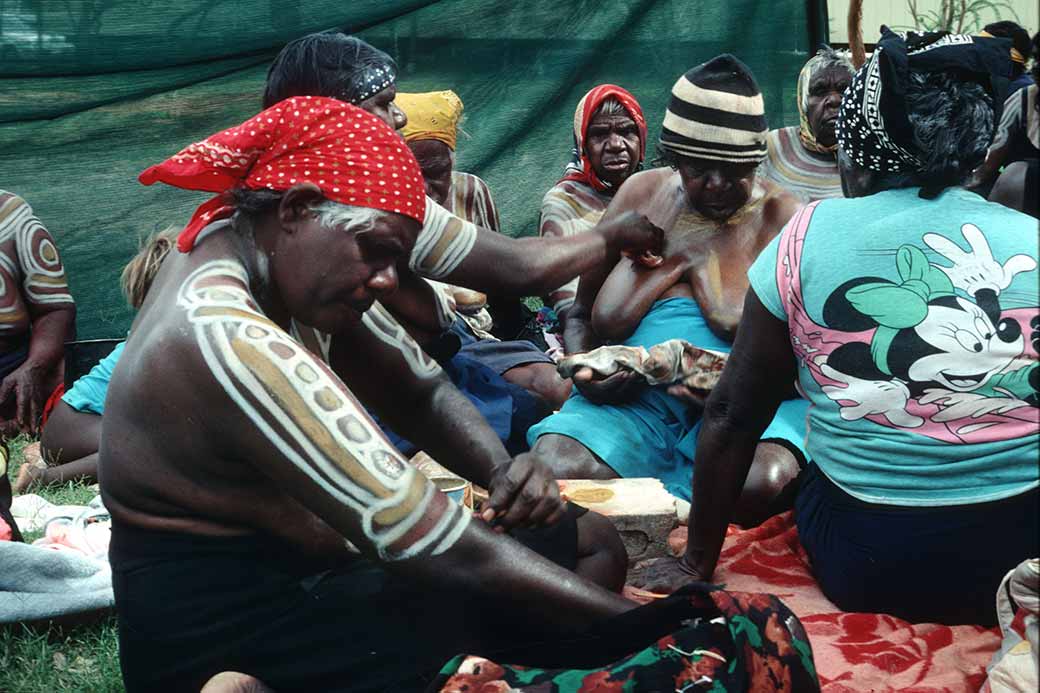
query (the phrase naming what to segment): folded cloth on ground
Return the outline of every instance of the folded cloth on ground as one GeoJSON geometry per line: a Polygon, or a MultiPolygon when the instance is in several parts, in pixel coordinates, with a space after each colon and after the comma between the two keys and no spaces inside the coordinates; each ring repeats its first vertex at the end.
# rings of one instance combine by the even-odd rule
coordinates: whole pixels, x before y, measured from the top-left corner
{"type": "Polygon", "coordinates": [[[71,520],[88,510],[105,510],[99,494],[86,505],[56,505],[51,503],[37,494],[24,494],[14,497],[11,506],[11,512],[18,526],[23,533],[37,531],[44,528],[50,521],[56,518],[67,518],[71,520]]]}
{"type": "Polygon", "coordinates": [[[1038,675],[1040,668],[1040,591],[1040,559],[1034,558],[1023,562],[1005,576],[997,592],[997,610],[1003,641],[1000,649],[994,656],[989,668],[989,676],[980,693],[1025,693],[1040,690],[1040,681],[1038,675]]]}
{"type": "Polygon", "coordinates": [[[0,542],[0,611],[0,623],[10,623],[45,619],[111,607],[114,603],[110,569],[107,561],[92,559],[74,552],[58,551],[43,547],[13,542],[0,542]]]}
{"type": "MultiPolygon", "coordinates": [[[[53,516],[46,524],[44,537],[36,540],[32,545],[63,551],[71,551],[102,562],[108,562],[108,549],[111,537],[111,518],[106,509],[100,505],[100,498],[96,498],[98,506],[81,506],[82,510],[74,516],[60,515],[53,516]]],[[[78,506],[63,506],[66,508],[78,506]]]]}
{"type": "MultiPolygon", "coordinates": [[[[882,614],[842,612],[823,595],[812,575],[808,558],[800,543],[791,511],[773,518],[755,529],[743,530],[731,525],[712,581],[725,585],[727,590],[768,592],[779,597],[801,621],[810,639],[823,693],[918,691],[922,693],[976,693],[985,680],[987,663],[1000,644],[999,630],[973,626],[952,626],[909,622],[882,614]]],[[[680,527],[673,531],[671,546],[677,552],[685,550],[687,527],[680,527]]],[[[642,602],[646,597],[626,588],[626,594],[642,602]]]]}
{"type": "Polygon", "coordinates": [[[639,374],[651,385],[667,385],[681,383],[695,389],[707,391],[715,387],[727,360],[728,354],[697,347],[682,339],[671,339],[648,348],[619,345],[608,345],[561,359],[557,367],[559,374],[566,379],[582,368],[589,368],[604,377],[625,370],[639,374]]]}

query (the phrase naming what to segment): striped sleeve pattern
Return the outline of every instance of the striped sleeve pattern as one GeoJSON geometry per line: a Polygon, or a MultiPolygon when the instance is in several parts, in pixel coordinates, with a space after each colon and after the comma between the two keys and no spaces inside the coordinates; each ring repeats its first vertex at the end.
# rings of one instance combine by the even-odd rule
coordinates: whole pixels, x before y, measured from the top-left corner
{"type": "Polygon", "coordinates": [[[1002,116],[995,135],[990,147],[990,152],[1007,146],[1013,134],[1023,128],[1022,95],[1017,92],[1009,96],[1004,104],[1002,116]]]}
{"type": "Polygon", "coordinates": [[[490,229],[497,232],[501,231],[499,216],[491,195],[490,189],[482,179],[474,175],[459,171],[453,171],[451,192],[445,207],[449,212],[478,226],[490,229]]]}
{"type": "Polygon", "coordinates": [[[768,153],[759,170],[759,174],[798,196],[804,202],[811,202],[816,200],[843,197],[840,178],[836,160],[832,157],[826,158],[809,151],[801,144],[797,127],[788,127],[769,132],[767,139],[768,153]]]}
{"type": "Polygon", "coordinates": [[[1,257],[12,276],[22,276],[22,292],[27,304],[57,306],[74,303],[68,287],[65,272],[57,249],[50,234],[33,212],[30,206],[18,196],[12,193],[0,191],[0,246],[13,238],[17,257],[17,272],[12,262],[15,258],[1,257]]]}
{"type": "MultiPolygon", "coordinates": [[[[577,181],[562,181],[547,192],[543,199],[541,210],[541,218],[539,230],[540,236],[555,236],[564,237],[582,233],[591,229],[598,223],[610,202],[610,198],[595,191],[592,187],[577,181]]],[[[563,286],[551,292],[547,301],[557,313],[566,310],[574,303],[579,278],[575,278],[563,286]]]]}
{"type": "Polygon", "coordinates": [[[476,240],[477,226],[454,215],[427,197],[425,220],[410,257],[409,266],[418,275],[433,279],[441,279],[453,272],[471,251],[476,240]]]}

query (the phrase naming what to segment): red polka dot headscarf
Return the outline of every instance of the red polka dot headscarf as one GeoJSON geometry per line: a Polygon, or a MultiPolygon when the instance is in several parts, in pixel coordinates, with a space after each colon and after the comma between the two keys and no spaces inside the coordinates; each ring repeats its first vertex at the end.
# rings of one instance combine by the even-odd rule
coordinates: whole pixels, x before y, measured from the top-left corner
{"type": "MultiPolygon", "coordinates": [[[[195,143],[160,164],[150,167],[140,174],[139,181],[147,186],[159,181],[178,188],[223,193],[242,185],[251,189],[287,190],[296,184],[307,182],[318,186],[326,198],[347,205],[366,207],[403,214],[422,223],[425,215],[425,188],[418,162],[400,137],[384,121],[353,105],[332,98],[300,96],[283,101],[241,124],[195,143]]],[[[202,229],[216,220],[230,217],[235,209],[221,194],[200,206],[178,238],[178,249],[189,253],[202,229]]]]}

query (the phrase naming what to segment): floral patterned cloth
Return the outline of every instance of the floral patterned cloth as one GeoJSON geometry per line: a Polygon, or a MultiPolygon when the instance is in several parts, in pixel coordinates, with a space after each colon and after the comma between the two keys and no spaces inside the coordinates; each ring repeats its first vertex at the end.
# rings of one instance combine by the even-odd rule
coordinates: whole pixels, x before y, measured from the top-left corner
{"type": "MultiPolygon", "coordinates": [[[[728,592],[708,585],[695,583],[650,608],[659,611],[654,618],[680,617],[684,626],[655,643],[606,666],[588,669],[548,669],[497,664],[484,658],[461,656],[446,665],[433,689],[448,693],[496,693],[512,691],[547,693],[606,693],[636,691],[711,691],[717,693],[732,691],[819,691],[810,643],[796,616],[774,595],[728,592]]],[[[595,648],[595,639],[582,645],[584,649],[595,648]]]]}
{"type": "MultiPolygon", "coordinates": [[[[782,514],[751,530],[730,527],[713,579],[730,589],[767,591],[779,597],[798,616],[810,639],[823,693],[892,693],[910,691],[917,693],[975,693],[985,681],[987,663],[1000,644],[999,630],[967,625],[951,626],[929,623],[912,623],[884,614],[842,612],[823,595],[812,574],[808,557],[800,543],[792,512],[782,514]]],[[[680,527],[669,540],[673,551],[685,550],[685,527],[680,527]]],[[[938,567],[935,579],[941,579],[944,568],[938,567]]]]}

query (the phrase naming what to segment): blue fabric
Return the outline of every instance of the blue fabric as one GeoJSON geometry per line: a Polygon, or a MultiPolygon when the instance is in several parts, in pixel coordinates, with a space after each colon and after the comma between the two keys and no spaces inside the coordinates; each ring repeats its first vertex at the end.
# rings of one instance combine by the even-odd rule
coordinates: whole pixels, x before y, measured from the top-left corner
{"type": "Polygon", "coordinates": [[[118,344],[108,356],[103,359],[86,374],[77,380],[71,389],[62,396],[62,401],[79,412],[100,415],[104,414],[104,405],[108,387],[114,368],[125,346],[125,341],[118,344]]]}
{"type": "Polygon", "coordinates": [[[1032,76],[1027,72],[1010,81],[1007,93],[1007,97],[1021,89],[1031,87],[1034,83],[1032,76]]]}
{"type": "Polygon", "coordinates": [[[554,361],[529,340],[513,340],[503,341],[491,339],[478,339],[463,320],[457,318],[449,330],[460,338],[461,344],[460,352],[487,366],[500,375],[515,367],[535,363],[543,363],[555,365],[554,361]]]}
{"type": "MultiPolygon", "coordinates": [[[[528,441],[532,446],[537,437],[547,434],[560,434],[576,439],[600,458],[622,477],[657,477],[673,495],[689,500],[695,449],[700,420],[691,421],[688,405],[666,393],[663,387],[646,389],[636,401],[622,405],[595,405],[575,391],[560,411],[532,427],[528,432],[528,441]]],[[[696,302],[692,298],[674,297],[655,302],[625,345],[650,347],[670,339],[682,338],[697,346],[729,353],[731,346],[711,331],[696,302]]],[[[808,403],[801,399],[784,402],[762,439],[781,438],[803,451],[805,415],[808,403]]]]}
{"type": "Polygon", "coordinates": [[[788,323],[799,368],[800,391],[810,400],[807,454],[841,489],[863,502],[909,506],[936,506],[979,503],[1015,496],[1039,485],[1038,385],[1040,378],[1036,349],[1040,342],[1040,281],[1036,219],[953,187],[933,200],[920,199],[916,187],[856,198],[824,200],[813,209],[807,225],[797,217],[760,255],[748,273],[753,292],[773,315],[788,323]],[[804,232],[801,242],[786,242],[804,232]]]}
{"type": "Polygon", "coordinates": [[[1034,556],[1040,539],[1037,489],[996,502],[936,508],[865,504],[844,492],[822,473],[817,465],[811,463],[802,475],[795,516],[800,541],[811,559],[813,572],[826,596],[843,611],[891,614],[915,623],[975,624],[996,625],[994,597],[1002,577],[1026,557],[1034,556]]]}
{"type": "MultiPolygon", "coordinates": [[[[532,424],[546,415],[546,407],[532,395],[521,387],[508,382],[497,372],[465,353],[460,351],[449,359],[440,362],[445,374],[466,398],[471,402],[502,441],[508,452],[514,456],[528,450],[525,433],[532,424]]],[[[420,450],[415,444],[398,435],[370,412],[389,439],[404,455],[411,456],[420,450]]]]}

